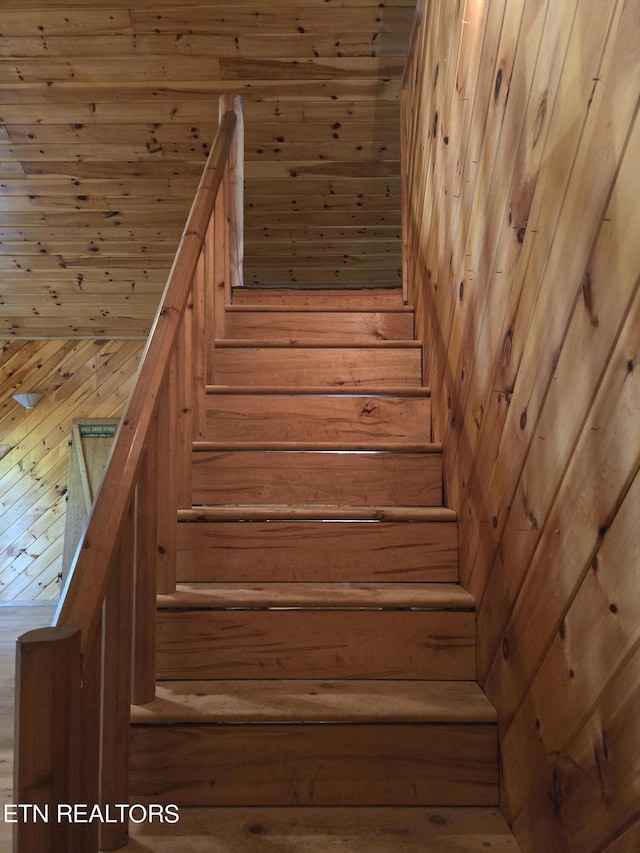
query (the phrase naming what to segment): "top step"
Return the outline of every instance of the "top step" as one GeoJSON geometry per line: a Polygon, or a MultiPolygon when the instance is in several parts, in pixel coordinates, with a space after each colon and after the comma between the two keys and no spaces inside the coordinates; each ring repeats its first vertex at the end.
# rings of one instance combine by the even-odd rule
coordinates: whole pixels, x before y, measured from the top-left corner
{"type": "Polygon", "coordinates": [[[232,305],[271,306],[285,306],[298,309],[309,307],[319,310],[350,310],[377,311],[402,308],[404,306],[401,288],[333,289],[308,289],[304,288],[288,289],[237,287],[232,292],[232,305]]]}

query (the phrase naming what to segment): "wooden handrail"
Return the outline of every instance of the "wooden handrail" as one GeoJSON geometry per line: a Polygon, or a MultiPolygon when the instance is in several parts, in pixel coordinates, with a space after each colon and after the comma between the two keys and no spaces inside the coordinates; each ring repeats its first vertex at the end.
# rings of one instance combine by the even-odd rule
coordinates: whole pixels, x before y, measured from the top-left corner
{"type": "MultiPolygon", "coordinates": [[[[55,812],[58,805],[79,802],[105,810],[128,802],[128,734],[130,701],[140,704],[153,700],[155,691],[155,594],[175,590],[175,552],[178,509],[191,506],[189,474],[193,441],[203,437],[206,386],[213,378],[211,372],[215,330],[223,331],[223,311],[233,285],[241,284],[242,256],[241,194],[238,177],[242,175],[242,105],[238,96],[222,97],[219,128],[196,193],[140,365],[134,387],[119,427],[103,478],[69,572],[52,627],[33,632],[18,639],[17,652],[15,768],[15,802],[32,803],[55,812]],[[47,745],[44,754],[34,744],[47,745]],[[67,749],[70,737],[77,748],[67,749]]],[[[59,825],[55,818],[35,831],[28,821],[15,825],[14,853],[57,853],[64,848],[69,853],[119,849],[127,841],[127,820],[125,815],[99,826],[85,823],[59,825]]]]}
{"type": "Polygon", "coordinates": [[[233,142],[233,134],[237,119],[234,112],[226,111],[221,121],[189,215],[141,363],[133,392],[122,418],[106,471],[84,534],[79,545],[53,624],[72,626],[81,629],[81,651],[86,651],[104,599],[109,570],[117,548],[117,536],[130,503],[162,386],[167,374],[170,358],[176,344],[179,328],[217,194],[233,142]]]}

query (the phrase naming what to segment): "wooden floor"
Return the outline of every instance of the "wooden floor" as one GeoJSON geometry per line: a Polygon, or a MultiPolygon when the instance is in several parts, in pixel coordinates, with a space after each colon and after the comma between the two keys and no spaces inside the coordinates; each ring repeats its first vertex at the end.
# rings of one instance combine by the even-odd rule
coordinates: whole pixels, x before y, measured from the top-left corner
{"type": "MultiPolygon", "coordinates": [[[[246,853],[271,851],[275,853],[326,853],[474,853],[489,849],[496,853],[516,853],[519,849],[500,812],[492,808],[223,808],[191,809],[183,808],[180,812],[180,822],[174,825],[146,824],[132,827],[132,837],[124,851],[157,853],[246,853]]],[[[48,624],[53,614],[52,606],[0,607],[0,807],[12,800],[13,682],[16,637],[26,630],[48,624]]],[[[10,850],[11,826],[3,823],[0,814],[0,850],[10,850]]]]}

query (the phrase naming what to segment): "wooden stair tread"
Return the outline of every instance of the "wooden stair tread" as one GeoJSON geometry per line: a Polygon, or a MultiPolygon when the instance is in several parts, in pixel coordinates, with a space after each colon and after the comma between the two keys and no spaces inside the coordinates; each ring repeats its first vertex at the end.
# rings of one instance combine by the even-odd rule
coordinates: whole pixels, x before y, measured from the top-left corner
{"type": "Polygon", "coordinates": [[[264,314],[306,313],[311,314],[346,313],[360,315],[365,314],[388,314],[404,313],[411,314],[415,311],[411,305],[399,304],[377,308],[370,305],[362,308],[356,307],[305,305],[288,306],[284,305],[262,305],[258,306],[249,304],[233,304],[225,306],[225,312],[234,313],[250,313],[258,311],[264,314]]]}
{"type": "Polygon", "coordinates": [[[215,349],[228,349],[232,348],[247,349],[279,349],[283,348],[290,349],[371,349],[379,350],[390,349],[422,349],[422,341],[412,339],[406,340],[347,341],[339,339],[333,340],[318,339],[298,340],[293,334],[291,338],[274,339],[244,338],[224,338],[215,340],[215,349]]]}
{"type": "Polygon", "coordinates": [[[233,285],[232,294],[265,293],[321,293],[336,293],[349,294],[353,292],[365,294],[379,292],[385,293],[402,294],[402,285],[398,283],[379,283],[375,282],[367,283],[338,283],[330,281],[319,283],[311,283],[305,284],[304,282],[292,284],[287,282],[258,284],[248,281],[241,285],[233,285]]]}
{"type": "Polygon", "coordinates": [[[379,443],[372,439],[359,442],[335,441],[284,441],[276,442],[236,441],[232,442],[200,441],[193,442],[193,452],[202,452],[266,451],[271,452],[279,452],[296,451],[312,453],[337,452],[366,454],[367,453],[410,453],[431,454],[443,452],[441,443],[425,442],[409,442],[401,440],[396,441],[384,440],[379,443]]]}
{"type": "Polygon", "coordinates": [[[241,583],[200,583],[178,583],[175,593],[158,596],[158,608],[163,609],[276,609],[280,608],[315,609],[437,609],[472,610],[475,605],[474,597],[456,583],[406,583],[295,582],[241,583]]]}
{"type": "Polygon", "coordinates": [[[329,281],[322,283],[301,283],[291,284],[286,282],[278,283],[256,284],[248,281],[241,285],[233,285],[232,295],[267,294],[272,293],[285,294],[324,294],[331,293],[347,295],[354,293],[372,294],[387,293],[402,297],[402,285],[394,283],[336,283],[329,281]]]}
{"type": "Polygon", "coordinates": [[[319,386],[301,386],[289,385],[267,386],[235,385],[206,385],[206,395],[235,395],[239,394],[256,395],[311,396],[350,396],[365,397],[373,396],[380,397],[415,397],[430,396],[430,387],[400,385],[396,387],[372,387],[361,385],[319,386]]]}
{"type": "Polygon", "coordinates": [[[264,505],[220,505],[210,506],[204,505],[178,510],[178,521],[198,522],[241,520],[317,520],[400,521],[442,521],[453,522],[457,521],[457,514],[454,510],[444,507],[362,506],[324,506],[304,507],[264,505]]]}
{"type": "Polygon", "coordinates": [[[147,705],[131,707],[133,724],[212,723],[309,723],[332,722],[362,723],[370,722],[453,723],[495,724],[496,712],[477,684],[471,681],[329,680],[218,680],[212,681],[168,681],[157,684],[155,700],[147,705]]]}
{"type": "Polygon", "coordinates": [[[253,807],[194,807],[181,810],[180,823],[173,827],[165,824],[161,831],[150,829],[148,824],[130,826],[131,841],[123,848],[123,853],[138,853],[142,850],[157,853],[231,853],[264,853],[267,843],[271,849],[295,853],[423,853],[473,853],[490,848],[490,853],[517,853],[519,848],[500,810],[492,807],[330,807],[253,807]]]}

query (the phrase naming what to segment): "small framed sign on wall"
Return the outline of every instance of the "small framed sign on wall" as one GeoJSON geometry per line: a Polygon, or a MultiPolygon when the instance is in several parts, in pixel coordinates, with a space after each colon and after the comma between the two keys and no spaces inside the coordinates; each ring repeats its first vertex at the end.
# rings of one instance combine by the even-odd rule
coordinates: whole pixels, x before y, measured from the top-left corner
{"type": "Polygon", "coordinates": [[[119,420],[115,419],[75,419],[72,423],[72,432],[70,443],[69,467],[64,545],[62,569],[62,586],[65,581],[79,541],[87,520],[109,456],[119,420]]]}

